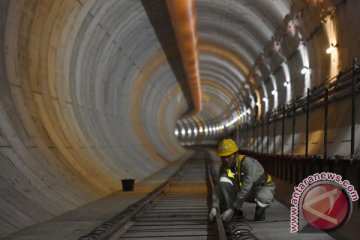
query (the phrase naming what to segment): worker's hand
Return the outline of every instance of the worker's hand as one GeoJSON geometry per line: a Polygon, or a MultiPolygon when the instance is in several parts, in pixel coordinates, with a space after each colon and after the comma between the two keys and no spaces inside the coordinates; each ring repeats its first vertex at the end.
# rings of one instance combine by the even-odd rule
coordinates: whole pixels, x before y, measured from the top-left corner
{"type": "Polygon", "coordinates": [[[213,222],[216,216],[217,212],[217,208],[213,207],[210,212],[209,214],[209,218],[208,216],[210,222],[213,222]]]}
{"type": "Polygon", "coordinates": [[[234,211],[232,208],[230,208],[226,210],[221,216],[221,217],[224,223],[225,221],[226,223],[231,221],[232,217],[233,217],[234,211]]]}

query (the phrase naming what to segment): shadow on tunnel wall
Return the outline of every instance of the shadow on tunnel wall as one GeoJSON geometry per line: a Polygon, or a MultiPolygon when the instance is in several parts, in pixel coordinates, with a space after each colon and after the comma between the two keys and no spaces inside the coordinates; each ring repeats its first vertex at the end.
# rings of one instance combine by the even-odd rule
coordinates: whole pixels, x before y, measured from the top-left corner
{"type": "Polygon", "coordinates": [[[169,64],[181,88],[181,91],[185,93],[185,98],[190,110],[193,108],[190,91],[187,86],[186,77],[184,69],[181,58],[181,55],[177,44],[173,44],[177,42],[176,41],[175,33],[173,29],[170,16],[166,5],[166,1],[162,0],[140,0],[148,17],[150,22],[153,27],[158,40],[160,42],[169,64]]]}

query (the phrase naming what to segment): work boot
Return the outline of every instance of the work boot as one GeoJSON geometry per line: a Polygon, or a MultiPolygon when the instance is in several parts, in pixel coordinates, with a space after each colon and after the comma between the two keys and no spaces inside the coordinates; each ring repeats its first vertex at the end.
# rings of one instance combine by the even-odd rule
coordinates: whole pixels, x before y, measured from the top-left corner
{"type": "Polygon", "coordinates": [[[265,208],[263,207],[261,207],[257,205],[256,208],[254,217],[254,221],[264,221],[265,219],[265,208]]]}

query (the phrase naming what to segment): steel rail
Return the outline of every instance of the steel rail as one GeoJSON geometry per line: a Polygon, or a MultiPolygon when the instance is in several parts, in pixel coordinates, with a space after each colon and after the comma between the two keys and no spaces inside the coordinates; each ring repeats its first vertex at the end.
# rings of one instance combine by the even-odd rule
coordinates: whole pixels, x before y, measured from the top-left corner
{"type": "MultiPolygon", "coordinates": [[[[164,183],[143,199],[132,205],[110,220],[105,222],[86,235],[79,238],[81,240],[97,240],[126,238],[130,235],[132,239],[134,235],[144,234],[137,231],[139,229],[152,235],[165,235],[164,229],[169,229],[169,236],[176,234],[176,231],[179,231],[179,236],[184,233],[178,230],[180,226],[176,225],[174,219],[179,219],[176,221],[186,221],[185,226],[186,231],[189,230],[189,235],[193,233],[195,237],[201,237],[195,234],[204,234],[203,230],[201,230],[203,233],[194,232],[199,230],[199,226],[192,226],[192,221],[182,220],[183,217],[195,218],[195,222],[200,221],[199,214],[201,215],[201,221],[206,222],[207,215],[204,213],[208,211],[206,204],[206,200],[204,203],[198,201],[199,197],[190,194],[185,198],[178,196],[178,189],[186,189],[192,185],[189,185],[195,178],[202,177],[198,173],[197,161],[192,158],[190,158],[174,173],[168,181],[164,183]],[[156,221],[167,221],[171,224],[160,225],[156,221]],[[183,210],[179,213],[179,201],[181,206],[184,206],[183,210]],[[160,220],[161,216],[165,216],[166,220],[160,220]],[[195,169],[191,166],[195,163],[195,169]],[[190,214],[191,210],[196,212],[190,214]],[[174,228],[170,226],[175,223],[174,228]],[[202,206],[199,210],[197,206],[202,206]],[[152,225],[153,221],[157,224],[152,225]],[[157,229],[156,225],[161,227],[157,229]],[[141,227],[143,224],[145,227],[141,227]]],[[[211,227],[212,231],[208,232],[210,228],[204,228],[205,232],[211,235],[201,235],[201,236],[216,237],[216,239],[227,240],[225,230],[220,217],[218,213],[217,220],[218,225],[217,229],[211,227]],[[216,229],[221,235],[217,237],[216,229]]],[[[201,167],[204,174],[204,184],[214,186],[213,178],[210,169],[201,167]],[[207,171],[208,177],[204,172],[207,171]]],[[[195,189],[200,183],[195,181],[195,189]]],[[[205,165],[209,168],[208,159],[205,165]]],[[[207,191],[205,186],[205,192],[209,192],[209,187],[207,191]]]]}
{"type": "MultiPolygon", "coordinates": [[[[215,218],[216,226],[218,227],[216,227],[218,234],[219,240],[225,240],[227,239],[224,226],[220,215],[218,211],[215,218]]],[[[208,180],[209,178],[210,194],[212,194],[214,190],[215,192],[215,187],[213,173],[212,169],[209,162],[211,160],[207,160],[206,164],[207,166],[208,180]]]]}

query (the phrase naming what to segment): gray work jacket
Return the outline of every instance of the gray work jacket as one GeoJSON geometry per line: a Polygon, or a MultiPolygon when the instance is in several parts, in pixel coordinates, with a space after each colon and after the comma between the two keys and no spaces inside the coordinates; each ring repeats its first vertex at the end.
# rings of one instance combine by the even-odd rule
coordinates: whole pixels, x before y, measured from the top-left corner
{"type": "Polygon", "coordinates": [[[241,209],[241,208],[252,188],[261,185],[265,183],[267,178],[264,169],[260,163],[255,159],[244,155],[240,155],[236,160],[236,165],[234,170],[228,169],[221,165],[219,169],[219,177],[217,185],[217,189],[214,191],[212,199],[212,206],[219,208],[219,191],[220,181],[222,177],[226,177],[230,179],[233,183],[238,185],[233,187],[238,191],[233,204],[233,209],[241,209]]]}

